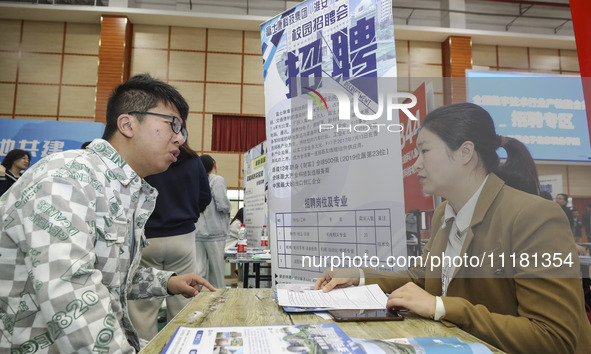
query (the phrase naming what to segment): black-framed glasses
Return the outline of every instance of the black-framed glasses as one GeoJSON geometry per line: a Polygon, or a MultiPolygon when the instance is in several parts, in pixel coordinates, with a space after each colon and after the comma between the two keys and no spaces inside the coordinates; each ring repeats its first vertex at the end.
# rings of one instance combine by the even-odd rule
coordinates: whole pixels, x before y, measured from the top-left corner
{"type": "Polygon", "coordinates": [[[172,131],[176,134],[182,133],[181,134],[185,142],[187,141],[188,134],[186,130],[182,125],[182,120],[178,117],[171,115],[167,115],[153,112],[143,111],[131,111],[126,114],[139,114],[146,115],[144,114],[152,115],[156,116],[166,121],[171,127],[172,131]],[[170,121],[164,118],[173,119],[170,121]]]}

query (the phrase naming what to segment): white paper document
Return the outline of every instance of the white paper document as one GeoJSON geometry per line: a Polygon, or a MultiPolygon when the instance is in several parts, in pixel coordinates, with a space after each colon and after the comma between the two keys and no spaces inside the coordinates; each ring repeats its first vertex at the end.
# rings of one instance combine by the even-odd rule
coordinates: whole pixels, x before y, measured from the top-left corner
{"type": "Polygon", "coordinates": [[[385,309],[388,298],[378,285],[374,284],[365,286],[354,286],[340,289],[336,289],[325,293],[321,290],[299,290],[277,289],[277,295],[279,306],[296,307],[329,308],[334,309],[364,309],[368,310],[375,309],[385,309]]]}

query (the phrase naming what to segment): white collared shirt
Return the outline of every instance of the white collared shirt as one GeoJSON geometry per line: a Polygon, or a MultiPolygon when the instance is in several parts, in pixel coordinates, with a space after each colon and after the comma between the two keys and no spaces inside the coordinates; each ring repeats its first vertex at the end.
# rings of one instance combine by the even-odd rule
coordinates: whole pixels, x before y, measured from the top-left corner
{"type": "MultiPolygon", "coordinates": [[[[448,223],[453,217],[454,223],[451,228],[446,249],[444,255],[451,258],[459,256],[465,240],[465,235],[473,216],[478,199],[487,180],[489,175],[487,175],[478,189],[460,210],[457,215],[451,206],[447,203],[444,213],[444,221],[440,229],[445,229],[448,223]]],[[[447,287],[453,276],[456,268],[452,265],[445,271],[449,278],[444,281],[444,269],[442,269],[442,293],[444,297],[447,292],[447,287]]],[[[438,320],[446,314],[443,302],[439,296],[436,296],[436,308],[434,316],[434,320],[438,320]]],[[[365,285],[365,279],[363,270],[359,268],[360,274],[360,279],[359,286],[365,285]]]]}
{"type": "MultiPolygon", "coordinates": [[[[453,259],[459,256],[464,243],[466,234],[473,216],[478,199],[488,178],[488,174],[478,189],[470,198],[457,214],[455,212],[449,203],[446,206],[444,213],[444,221],[441,227],[442,230],[446,228],[448,222],[453,219],[453,223],[449,234],[447,246],[444,255],[445,259],[453,259]]],[[[452,279],[456,268],[451,261],[450,265],[443,264],[442,271],[442,296],[446,296],[448,286],[452,279]]],[[[437,320],[445,314],[445,309],[443,303],[440,297],[436,297],[436,309],[434,319],[437,320]]]]}

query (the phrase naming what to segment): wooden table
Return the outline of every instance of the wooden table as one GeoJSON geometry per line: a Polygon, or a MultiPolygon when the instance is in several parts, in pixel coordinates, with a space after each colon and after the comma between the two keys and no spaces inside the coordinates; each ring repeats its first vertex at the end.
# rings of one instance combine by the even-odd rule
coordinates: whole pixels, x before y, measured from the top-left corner
{"type": "MultiPolygon", "coordinates": [[[[160,353],[179,326],[204,327],[233,326],[284,325],[293,325],[327,323],[334,322],[329,320],[325,320],[313,314],[288,314],[276,303],[274,294],[271,289],[255,289],[225,288],[214,292],[204,291],[193,299],[180,313],[159,332],[141,353],[160,353]],[[202,315],[195,318],[192,313],[202,311],[202,315]]],[[[463,341],[483,343],[495,353],[503,352],[456,327],[449,328],[438,322],[413,315],[407,315],[404,321],[374,322],[360,322],[338,323],[344,332],[351,337],[371,339],[385,339],[409,337],[457,337],[463,341]]]]}

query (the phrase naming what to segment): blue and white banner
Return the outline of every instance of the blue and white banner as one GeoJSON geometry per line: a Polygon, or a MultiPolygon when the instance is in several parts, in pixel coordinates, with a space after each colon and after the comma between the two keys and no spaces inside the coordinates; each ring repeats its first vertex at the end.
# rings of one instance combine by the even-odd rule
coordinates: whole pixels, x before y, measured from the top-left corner
{"type": "Polygon", "coordinates": [[[30,152],[32,158],[31,165],[46,156],[54,153],[72,149],[79,149],[83,143],[101,137],[105,128],[104,123],[35,120],[13,119],[6,119],[0,118],[0,159],[4,158],[8,152],[14,149],[21,149],[30,152]]]}
{"type": "MultiPolygon", "coordinates": [[[[483,72],[467,71],[467,101],[480,105],[490,113],[494,121],[497,134],[515,138],[525,144],[535,160],[591,162],[591,148],[582,81],[580,77],[558,76],[548,76],[500,72],[483,72]]],[[[502,148],[498,151],[501,158],[506,158],[506,152],[502,148]]]]}

